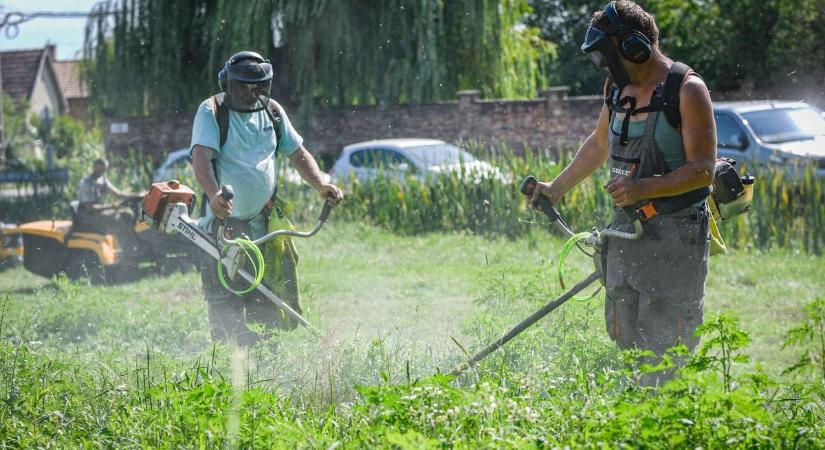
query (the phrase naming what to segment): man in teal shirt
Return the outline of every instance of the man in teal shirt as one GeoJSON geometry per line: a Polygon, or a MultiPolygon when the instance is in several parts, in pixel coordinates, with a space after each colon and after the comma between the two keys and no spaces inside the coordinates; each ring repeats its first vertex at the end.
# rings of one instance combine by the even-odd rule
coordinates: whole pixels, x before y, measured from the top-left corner
{"type": "MultiPolygon", "coordinates": [[[[285,155],[304,180],[317,190],[322,197],[340,201],[344,195],[337,186],[326,183],[314,158],[302,145],[303,139],[292,126],[284,110],[269,97],[272,77],[272,65],[256,52],[244,51],[234,55],[228,60],[219,74],[219,83],[224,93],[210,98],[201,103],[194,120],[191,147],[192,160],[196,178],[208,200],[208,208],[199,225],[214,235],[217,227],[215,218],[225,220],[233,226],[236,236],[244,233],[255,239],[265,234],[273,197],[277,188],[278,156],[285,155]],[[234,190],[234,198],[226,201],[221,195],[220,185],[231,185],[234,190]],[[221,132],[221,107],[228,116],[225,136],[221,132]],[[271,112],[273,105],[277,114],[271,112]]],[[[207,302],[213,339],[247,346],[254,345],[261,337],[246,326],[247,322],[261,322],[268,326],[279,326],[277,307],[254,292],[243,296],[238,296],[226,290],[217,282],[216,263],[210,260],[201,265],[204,295],[207,302]]]]}

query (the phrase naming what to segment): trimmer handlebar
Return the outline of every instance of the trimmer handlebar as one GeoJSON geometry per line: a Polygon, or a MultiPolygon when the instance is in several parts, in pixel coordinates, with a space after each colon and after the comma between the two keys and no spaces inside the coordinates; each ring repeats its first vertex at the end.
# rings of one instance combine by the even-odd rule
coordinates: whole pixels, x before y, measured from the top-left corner
{"type": "MultiPolygon", "coordinates": [[[[641,237],[643,233],[643,228],[641,222],[632,207],[626,207],[622,209],[634,227],[634,232],[627,232],[614,230],[609,228],[602,230],[596,230],[594,227],[594,235],[593,242],[600,241],[607,237],[613,237],[622,239],[635,240],[641,237]]],[[[569,235],[574,235],[575,233],[569,229],[561,218],[560,214],[547,197],[540,194],[535,202],[534,206],[545,214],[550,220],[555,222],[569,235]]],[[[526,196],[532,196],[538,184],[537,178],[529,174],[523,181],[520,188],[521,193],[526,196]]]]}
{"type": "MultiPolygon", "coordinates": [[[[540,194],[534,204],[536,208],[544,213],[551,221],[555,221],[559,219],[560,215],[553,205],[549,198],[540,194]]],[[[521,193],[526,196],[531,197],[533,194],[538,184],[537,178],[529,174],[523,181],[520,188],[521,193]]]]}
{"type": "MultiPolygon", "coordinates": [[[[272,232],[253,241],[256,245],[260,245],[278,236],[285,236],[301,238],[306,238],[314,236],[326,222],[335,204],[332,198],[328,197],[325,202],[324,206],[316,224],[311,230],[304,232],[286,229],[284,230],[277,230],[272,232]]],[[[224,241],[226,242],[231,244],[231,241],[224,241]]]]}
{"type": "Polygon", "coordinates": [[[328,198],[326,201],[318,220],[322,223],[326,222],[334,206],[333,200],[328,198]]]}

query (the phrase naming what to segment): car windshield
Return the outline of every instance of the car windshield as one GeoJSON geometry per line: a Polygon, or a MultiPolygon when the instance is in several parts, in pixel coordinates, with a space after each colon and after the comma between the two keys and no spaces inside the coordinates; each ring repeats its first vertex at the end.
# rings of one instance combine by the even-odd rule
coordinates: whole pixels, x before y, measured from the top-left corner
{"type": "Polygon", "coordinates": [[[766,143],[779,143],[802,140],[812,139],[817,136],[825,136],[825,119],[821,112],[809,107],[803,108],[791,108],[775,109],[744,113],[743,116],[748,122],[758,136],[766,143]]]}
{"type": "Polygon", "coordinates": [[[475,158],[467,152],[453,145],[447,144],[437,144],[435,145],[430,145],[411,147],[407,148],[407,154],[412,157],[424,166],[432,166],[451,165],[476,161],[475,158]]]}

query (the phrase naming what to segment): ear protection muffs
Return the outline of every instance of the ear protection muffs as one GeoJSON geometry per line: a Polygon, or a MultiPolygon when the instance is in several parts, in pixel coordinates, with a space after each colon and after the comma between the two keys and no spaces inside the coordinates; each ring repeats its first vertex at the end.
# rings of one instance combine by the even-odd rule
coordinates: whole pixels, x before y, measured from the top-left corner
{"type": "Polygon", "coordinates": [[[250,51],[241,51],[231,56],[225,63],[222,69],[218,73],[218,81],[221,92],[225,92],[226,88],[227,74],[230,66],[240,61],[249,59],[257,61],[259,63],[269,63],[269,60],[264,58],[258,53],[250,51]]]}
{"type": "Polygon", "coordinates": [[[622,56],[629,61],[636,64],[641,64],[648,60],[652,51],[652,46],[649,39],[645,35],[638,31],[631,28],[624,24],[615,8],[615,1],[611,1],[605,8],[603,12],[611,23],[611,29],[607,32],[614,35],[619,39],[619,49],[622,56]]]}

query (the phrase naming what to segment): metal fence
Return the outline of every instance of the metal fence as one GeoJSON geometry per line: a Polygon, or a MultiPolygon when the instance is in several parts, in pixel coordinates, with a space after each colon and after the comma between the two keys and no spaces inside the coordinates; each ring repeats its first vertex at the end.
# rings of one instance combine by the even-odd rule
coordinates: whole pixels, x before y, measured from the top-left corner
{"type": "Polygon", "coordinates": [[[53,218],[55,214],[64,213],[68,207],[65,193],[69,178],[67,169],[52,169],[54,170],[32,171],[19,170],[9,171],[0,171],[0,221],[19,223],[45,218],[53,218]]]}

